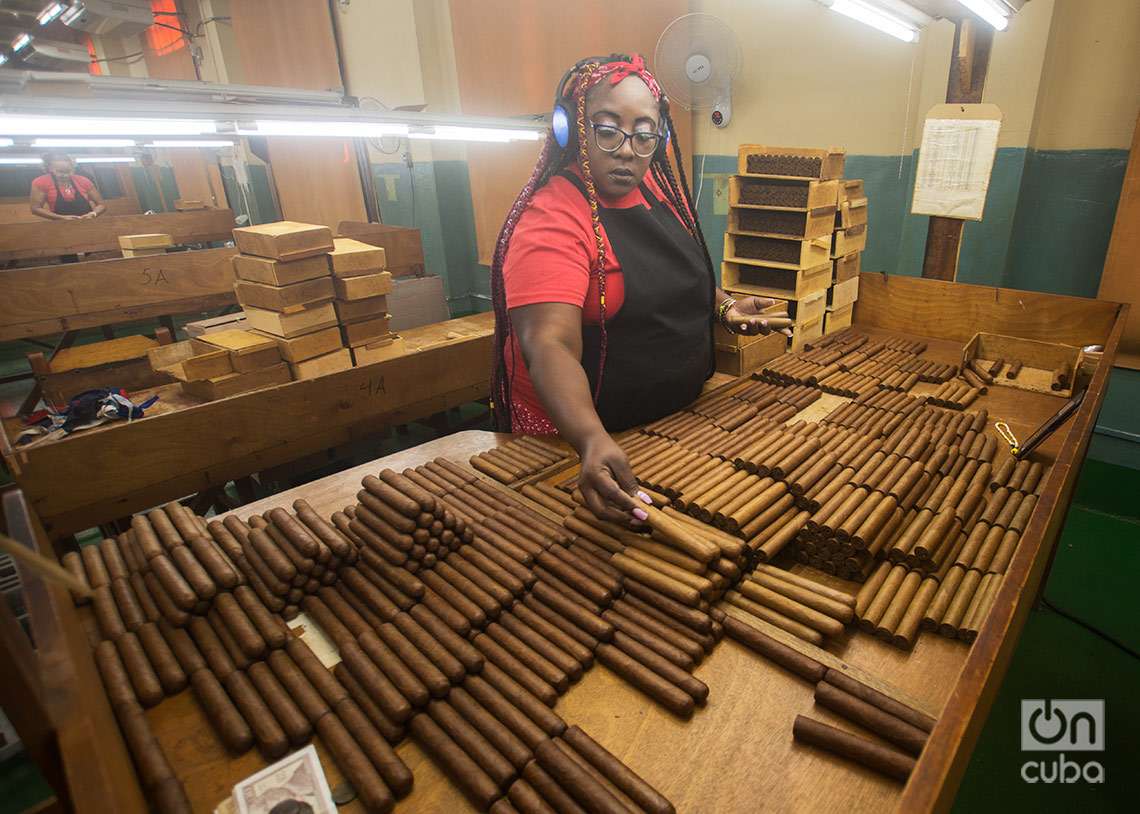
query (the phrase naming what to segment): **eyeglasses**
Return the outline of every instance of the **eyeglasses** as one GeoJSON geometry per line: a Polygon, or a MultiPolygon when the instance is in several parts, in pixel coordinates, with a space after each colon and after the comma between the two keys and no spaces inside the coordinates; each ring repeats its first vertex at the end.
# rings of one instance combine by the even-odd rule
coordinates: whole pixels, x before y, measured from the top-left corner
{"type": "Polygon", "coordinates": [[[655,153],[662,138],[660,134],[650,131],[642,131],[630,133],[612,125],[598,124],[588,121],[594,133],[595,144],[601,150],[608,153],[614,153],[620,150],[628,139],[633,151],[638,157],[645,158],[651,157],[655,153]]]}

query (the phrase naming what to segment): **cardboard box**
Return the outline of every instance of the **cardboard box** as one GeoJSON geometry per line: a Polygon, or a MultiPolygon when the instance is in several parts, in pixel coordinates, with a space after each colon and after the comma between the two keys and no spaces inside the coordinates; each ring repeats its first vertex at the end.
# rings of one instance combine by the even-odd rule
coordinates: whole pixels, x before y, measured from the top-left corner
{"type": "Polygon", "coordinates": [[[329,269],[334,276],[344,278],[375,273],[385,268],[387,263],[385,249],[365,243],[355,239],[338,237],[334,239],[334,249],[328,253],[328,261],[329,269]]]}
{"type": "Polygon", "coordinates": [[[342,325],[341,329],[344,342],[350,348],[375,342],[390,336],[390,318],[387,314],[386,315],[342,325]]]}
{"type": "Polygon", "coordinates": [[[355,366],[362,366],[379,362],[405,355],[409,352],[403,339],[398,335],[394,334],[387,338],[375,342],[351,348],[355,366]]]}
{"type": "Polygon", "coordinates": [[[419,277],[406,277],[393,279],[393,291],[388,297],[388,309],[392,315],[392,330],[399,331],[445,321],[450,318],[442,277],[433,275],[419,277]]]}
{"type": "Polygon", "coordinates": [[[387,271],[374,274],[368,274],[344,278],[339,277],[333,278],[334,286],[337,298],[343,301],[352,301],[387,295],[392,291],[392,276],[387,271]]]}
{"type": "Polygon", "coordinates": [[[329,267],[324,255],[316,255],[308,258],[287,262],[247,255],[235,255],[232,259],[235,277],[252,282],[278,286],[289,285],[311,279],[329,276],[329,267]]]}
{"type": "Polygon", "coordinates": [[[287,313],[251,307],[245,308],[246,319],[250,328],[279,337],[290,338],[317,331],[337,324],[336,312],[331,302],[327,301],[313,306],[303,306],[296,310],[287,313]]]}
{"type": "Polygon", "coordinates": [[[300,362],[318,356],[330,354],[343,347],[341,333],[339,327],[333,326],[317,331],[290,338],[277,337],[270,334],[259,334],[275,342],[281,357],[290,362],[300,362]]]}
{"type": "Polygon", "coordinates": [[[211,333],[191,340],[192,346],[200,352],[204,352],[221,349],[229,354],[232,367],[235,372],[248,372],[273,365],[281,361],[280,354],[274,341],[248,330],[229,330],[211,333]]]}
{"type": "Polygon", "coordinates": [[[419,229],[375,223],[345,221],[338,224],[337,236],[353,239],[385,250],[385,268],[395,276],[420,275],[424,273],[424,255],[421,234],[419,229]]]}
{"type": "Polygon", "coordinates": [[[283,286],[274,286],[244,281],[235,282],[234,288],[238,301],[241,305],[277,311],[291,311],[303,306],[331,300],[335,294],[331,277],[321,277],[283,286]]]}
{"type": "Polygon", "coordinates": [[[298,362],[292,362],[289,366],[295,380],[309,379],[345,370],[353,366],[353,357],[348,348],[341,348],[335,351],[298,362]]]}
{"type": "Polygon", "coordinates": [[[333,251],[332,231],[325,226],[286,221],[233,229],[235,243],[240,252],[285,261],[297,260],[333,251]]]}
{"type": "Polygon", "coordinates": [[[336,300],[334,304],[338,320],[343,324],[349,323],[384,315],[388,313],[388,299],[385,295],[366,299],[350,301],[336,300]]]}
{"type": "Polygon", "coordinates": [[[251,372],[237,373],[203,381],[183,382],[182,390],[192,396],[207,400],[213,400],[289,382],[292,378],[288,365],[282,362],[276,365],[251,372]]]}
{"type": "Polygon", "coordinates": [[[171,235],[160,233],[148,233],[146,234],[122,235],[117,237],[121,249],[161,249],[174,245],[171,235]]]}

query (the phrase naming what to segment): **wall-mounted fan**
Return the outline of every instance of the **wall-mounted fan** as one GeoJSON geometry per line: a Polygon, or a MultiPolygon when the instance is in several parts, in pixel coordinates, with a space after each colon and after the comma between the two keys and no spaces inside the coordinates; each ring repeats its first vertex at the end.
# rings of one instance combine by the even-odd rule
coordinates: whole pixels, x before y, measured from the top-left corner
{"type": "Polygon", "coordinates": [[[671,102],[691,110],[710,110],[710,120],[716,127],[725,127],[731,119],[731,82],[738,72],[742,61],[740,44],[731,28],[720,18],[706,13],[691,13],[673,20],[661,34],[655,49],[654,70],[671,102]]]}

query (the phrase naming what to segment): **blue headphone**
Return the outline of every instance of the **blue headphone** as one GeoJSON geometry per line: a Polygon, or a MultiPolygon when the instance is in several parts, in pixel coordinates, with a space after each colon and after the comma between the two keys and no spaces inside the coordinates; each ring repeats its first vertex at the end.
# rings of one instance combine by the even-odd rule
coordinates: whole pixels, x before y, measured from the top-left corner
{"type": "MultiPolygon", "coordinates": [[[[556,94],[551,119],[553,135],[558,146],[564,149],[575,145],[577,136],[572,125],[573,119],[570,111],[574,108],[574,101],[567,93],[567,83],[584,67],[592,63],[605,63],[619,61],[632,61],[628,54],[612,54],[607,56],[593,56],[580,60],[564,73],[556,88],[556,94]]],[[[664,151],[668,147],[670,136],[666,131],[665,138],[660,144],[659,150],[664,151]]],[[[660,101],[662,113],[668,111],[668,100],[663,94],[660,101]]]]}

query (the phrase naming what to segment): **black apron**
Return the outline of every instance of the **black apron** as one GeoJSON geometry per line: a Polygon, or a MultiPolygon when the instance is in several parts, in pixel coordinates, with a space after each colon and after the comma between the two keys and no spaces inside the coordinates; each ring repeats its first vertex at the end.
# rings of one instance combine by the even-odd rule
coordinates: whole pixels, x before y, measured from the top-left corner
{"type": "Polygon", "coordinates": [[[80,190],[78,185],[72,180],[71,184],[76,196],[71,201],[65,199],[57,180],[54,175],[50,175],[56,190],[56,197],[52,210],[55,214],[80,216],[90,213],[93,209],[87,199],[80,190]]]}
{"type": "MultiPolygon", "coordinates": [[[[714,368],[712,328],[715,288],[702,250],[671,209],[642,183],[639,188],[649,208],[638,205],[623,209],[599,207],[599,217],[624,278],[624,301],[617,315],[607,320],[607,351],[596,409],[607,431],[613,432],[648,423],[678,410],[695,400],[714,368]]],[[[599,372],[601,333],[600,326],[582,325],[582,365],[587,374],[592,394],[596,390],[599,372]]],[[[584,182],[574,174],[562,174],[586,197],[584,182]]]]}

